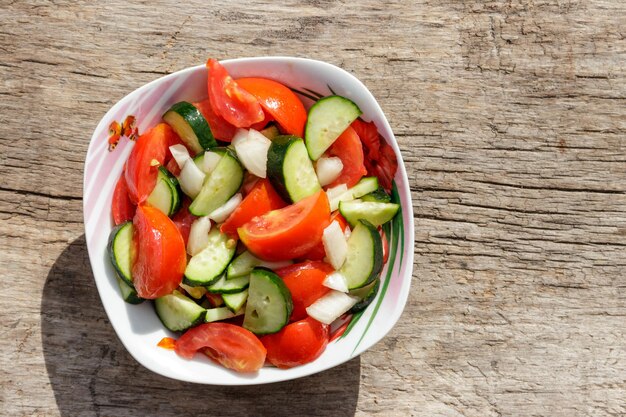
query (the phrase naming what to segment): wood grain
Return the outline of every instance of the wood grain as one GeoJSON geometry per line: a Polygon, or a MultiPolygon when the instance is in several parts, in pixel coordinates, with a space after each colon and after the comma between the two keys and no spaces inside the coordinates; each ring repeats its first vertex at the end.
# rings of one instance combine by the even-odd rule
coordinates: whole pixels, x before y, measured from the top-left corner
{"type": "Polygon", "coordinates": [[[254,1],[122,2],[0,0],[0,261],[4,275],[0,283],[0,414],[8,416],[258,415],[505,416],[626,415],[626,144],[626,3],[617,0],[367,1],[318,0],[275,2],[254,1]],[[223,58],[262,55],[307,56],[337,64],[359,77],[379,100],[396,134],[411,182],[416,225],[414,280],[403,319],[385,339],[359,358],[332,370],[291,383],[242,388],[215,388],[171,381],[146,371],[129,356],[114,334],[98,298],[87,257],[82,222],[82,172],[89,136],[106,110],[128,92],[161,75],[205,61],[208,56],[223,58]]]}

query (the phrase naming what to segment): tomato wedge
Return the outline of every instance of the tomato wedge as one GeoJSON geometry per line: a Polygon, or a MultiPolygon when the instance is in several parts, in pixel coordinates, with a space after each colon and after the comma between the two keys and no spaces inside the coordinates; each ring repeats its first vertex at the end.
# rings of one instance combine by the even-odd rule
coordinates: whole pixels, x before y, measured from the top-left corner
{"type": "Polygon", "coordinates": [[[186,359],[191,359],[197,351],[201,351],[219,364],[238,372],[256,372],[264,365],[266,354],[266,349],[257,337],[251,332],[239,326],[231,324],[214,322],[200,325],[187,331],[177,340],[175,350],[177,354],[186,359]]]}
{"type": "Polygon", "coordinates": [[[300,257],[320,242],[324,228],[329,225],[330,209],[326,193],[321,190],[316,193],[284,208],[271,211],[261,216],[255,217],[238,229],[239,236],[250,251],[260,258],[272,261],[287,260],[300,257]]]}
{"type": "Polygon", "coordinates": [[[188,209],[190,202],[189,198],[185,198],[182,203],[181,207],[177,213],[171,218],[173,222],[179,231],[184,241],[185,247],[187,244],[191,227],[191,226],[197,217],[190,213],[188,209]]]}
{"type": "Polygon", "coordinates": [[[328,150],[328,154],[339,157],[343,164],[343,168],[339,177],[327,187],[333,187],[344,183],[349,187],[354,186],[367,172],[364,162],[364,157],[363,148],[360,140],[354,129],[348,127],[335,141],[328,150]]]}
{"type": "Polygon", "coordinates": [[[223,224],[220,229],[222,233],[226,233],[232,237],[237,237],[237,229],[255,217],[262,215],[272,210],[283,208],[287,205],[280,197],[270,184],[269,180],[265,179],[261,179],[253,186],[249,194],[248,193],[241,203],[223,224]]]}
{"type": "Polygon", "coordinates": [[[331,290],[323,285],[325,278],[334,271],[333,267],[323,262],[313,261],[307,261],[301,263],[290,265],[279,269],[274,272],[281,277],[291,293],[293,304],[293,310],[289,321],[295,321],[303,319],[307,317],[306,308],[318,299],[331,290]]]}
{"type": "MultiPolygon", "coordinates": [[[[306,259],[319,261],[323,260],[326,255],[325,249],[322,240],[317,245],[310,250],[304,257],[306,259]]],[[[345,231],[348,224],[344,217],[340,213],[339,211],[334,211],[330,218],[329,224],[336,220],[339,224],[342,230],[345,231]]]]}
{"type": "Polygon", "coordinates": [[[154,299],[171,293],[181,282],[186,265],[186,257],[185,246],[182,236],[172,221],[158,209],[153,207],[140,205],[137,209],[133,222],[133,252],[132,272],[133,282],[138,294],[141,298],[154,299]]]}
{"type": "Polygon", "coordinates": [[[219,140],[227,142],[230,142],[234,136],[237,129],[236,127],[229,123],[222,117],[216,114],[211,104],[210,99],[207,99],[200,102],[194,103],[193,104],[202,114],[206,120],[214,137],[219,140]]]}
{"type": "Polygon", "coordinates": [[[357,119],[351,125],[357,134],[361,141],[364,149],[365,155],[364,163],[368,174],[378,177],[381,186],[389,193],[392,187],[392,182],[398,167],[397,158],[392,147],[387,144],[380,136],[374,122],[364,122],[357,119]]]}
{"type": "Polygon", "coordinates": [[[265,115],[258,100],[254,96],[243,89],[237,83],[220,63],[214,59],[209,59],[206,64],[208,69],[208,95],[215,112],[222,117],[229,123],[237,127],[246,128],[265,119],[265,115]]]}
{"type": "Polygon", "coordinates": [[[277,333],[262,337],[261,341],[267,350],[267,361],[279,368],[285,369],[305,364],[311,362],[319,357],[325,349],[329,341],[329,326],[308,317],[308,318],[289,324],[277,333]]]}
{"type": "Polygon", "coordinates": [[[237,80],[237,84],[257,98],[265,112],[269,113],[280,126],[283,133],[303,137],[304,127],[307,117],[307,113],[303,104],[293,91],[281,83],[269,79],[261,78],[241,78],[237,80]]]}
{"type": "Polygon", "coordinates": [[[170,126],[164,123],[160,123],[140,136],[137,140],[128,159],[125,172],[125,177],[131,201],[136,204],[144,202],[148,197],[152,191],[156,183],[158,172],[158,166],[164,164],[168,145],[173,140],[172,136],[177,136],[170,126]]]}
{"type": "Polygon", "coordinates": [[[132,219],[135,213],[136,208],[130,199],[128,193],[128,189],[125,178],[125,173],[123,172],[118,181],[114,190],[112,201],[112,214],[115,225],[118,225],[132,219]]]}

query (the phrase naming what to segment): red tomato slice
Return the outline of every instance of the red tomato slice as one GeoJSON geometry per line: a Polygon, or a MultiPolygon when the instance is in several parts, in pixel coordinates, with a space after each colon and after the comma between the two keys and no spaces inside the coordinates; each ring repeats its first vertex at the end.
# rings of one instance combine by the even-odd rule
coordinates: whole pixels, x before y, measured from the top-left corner
{"type": "Polygon", "coordinates": [[[118,225],[132,219],[135,213],[136,208],[134,204],[132,203],[128,194],[128,189],[125,178],[125,173],[122,173],[115,187],[112,199],[112,214],[115,225],[118,225]]]}
{"type": "Polygon", "coordinates": [[[265,117],[263,110],[259,102],[254,96],[243,89],[237,83],[228,73],[225,68],[214,59],[209,59],[206,64],[208,69],[208,92],[214,111],[228,122],[237,127],[246,128],[254,124],[262,121],[265,117]]]}
{"type": "Polygon", "coordinates": [[[137,140],[127,162],[125,173],[125,177],[128,188],[130,200],[134,203],[141,203],[146,200],[152,191],[156,183],[158,172],[158,166],[163,165],[168,147],[168,144],[176,134],[168,124],[161,123],[143,134],[137,140]]]}
{"type": "Polygon", "coordinates": [[[380,184],[388,193],[392,187],[392,182],[398,167],[397,159],[392,147],[387,144],[380,136],[374,122],[363,122],[357,119],[351,125],[359,137],[363,145],[365,156],[365,165],[368,175],[372,175],[378,177],[380,184]]]}
{"type": "Polygon", "coordinates": [[[133,252],[132,272],[133,282],[139,296],[148,299],[154,299],[171,293],[181,283],[186,264],[186,254],[184,241],[180,233],[172,221],[158,209],[153,207],[139,205],[133,220],[134,231],[133,238],[134,248],[133,252]]]}
{"type": "Polygon", "coordinates": [[[289,321],[296,321],[307,317],[306,308],[318,299],[331,290],[323,285],[325,278],[335,270],[331,266],[322,262],[312,261],[308,261],[281,268],[275,271],[283,280],[291,293],[293,304],[293,310],[289,321]]]}
{"type": "Polygon", "coordinates": [[[308,317],[308,318],[289,324],[277,333],[262,337],[261,341],[267,350],[267,361],[281,369],[289,368],[305,364],[311,362],[319,357],[325,349],[329,341],[329,326],[308,317]]]}
{"type": "Polygon", "coordinates": [[[311,248],[318,244],[321,239],[324,228],[329,225],[330,209],[326,193],[321,190],[315,194],[303,199],[296,203],[281,209],[271,211],[261,216],[255,217],[238,229],[239,236],[250,251],[260,258],[272,261],[286,260],[300,257],[307,253],[311,248]]]}
{"type": "Polygon", "coordinates": [[[237,80],[237,84],[257,98],[264,110],[272,116],[280,126],[283,133],[303,137],[304,127],[307,117],[307,113],[302,103],[295,93],[284,85],[273,80],[262,78],[242,78],[237,80]]]}
{"type": "Polygon", "coordinates": [[[217,114],[215,112],[209,99],[199,102],[193,104],[202,114],[206,119],[212,133],[215,138],[222,141],[229,142],[232,140],[237,128],[229,123],[223,118],[217,114]]]}
{"type": "Polygon", "coordinates": [[[184,241],[185,248],[187,244],[191,226],[197,217],[190,213],[188,209],[190,202],[189,198],[185,198],[182,203],[181,207],[177,213],[172,217],[172,220],[175,225],[180,233],[184,241]]]}
{"type": "Polygon", "coordinates": [[[259,131],[263,130],[270,122],[274,121],[273,117],[266,112],[265,111],[265,116],[263,120],[250,126],[250,129],[253,129],[259,131]]]}
{"type": "Polygon", "coordinates": [[[382,228],[379,228],[379,232],[381,236],[383,251],[383,264],[384,266],[387,262],[389,255],[389,247],[388,238],[387,240],[386,234],[382,228]]]}
{"type": "MultiPolygon", "coordinates": [[[[326,255],[322,240],[317,245],[310,250],[304,257],[306,259],[319,261],[323,260],[326,255]]],[[[330,218],[329,224],[336,220],[337,220],[342,230],[344,232],[348,224],[344,217],[340,213],[339,211],[334,211],[330,218]]]]}
{"type": "Polygon", "coordinates": [[[363,149],[359,138],[354,129],[348,127],[337,139],[331,146],[328,151],[329,155],[338,157],[342,160],[343,168],[339,177],[327,187],[333,187],[344,183],[349,187],[354,186],[367,172],[364,162],[364,158],[363,149]]]}
{"type": "Polygon", "coordinates": [[[201,351],[218,363],[227,368],[240,372],[256,372],[264,365],[266,354],[266,349],[257,337],[251,332],[241,327],[231,324],[214,322],[200,325],[187,331],[177,340],[175,350],[177,354],[186,359],[191,359],[197,351],[201,351]]]}
{"type": "Polygon", "coordinates": [[[280,197],[270,184],[269,180],[265,179],[260,179],[254,186],[235,210],[222,225],[220,229],[222,233],[226,233],[232,237],[237,237],[237,229],[255,217],[262,215],[272,210],[283,208],[287,205],[280,197]]]}

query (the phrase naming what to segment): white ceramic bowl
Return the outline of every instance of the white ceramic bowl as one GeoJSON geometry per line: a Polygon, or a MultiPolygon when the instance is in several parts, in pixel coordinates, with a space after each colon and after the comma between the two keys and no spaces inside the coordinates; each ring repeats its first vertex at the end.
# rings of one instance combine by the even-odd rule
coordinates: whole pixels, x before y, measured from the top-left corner
{"type": "MultiPolygon", "coordinates": [[[[174,103],[182,100],[196,101],[206,97],[206,69],[204,65],[185,69],[156,80],[130,93],[111,108],[99,123],[91,139],[84,168],[84,219],[87,244],[95,281],[105,310],[114,329],[125,347],[139,363],[156,373],[179,380],[216,385],[242,385],[270,383],[298,378],[325,370],[343,363],[360,354],[383,338],[400,318],[408,296],[412,274],[414,229],[409,185],[404,165],[391,128],[375,98],[358,79],[338,67],[322,62],[308,59],[285,57],[262,57],[227,60],[222,62],[233,77],[256,76],[274,79],[302,92],[309,90],[324,95],[333,93],[350,98],[362,109],[365,121],[373,120],[381,133],[393,148],[399,161],[399,168],[396,174],[397,197],[401,205],[401,214],[395,218],[389,238],[391,251],[388,264],[382,272],[380,292],[376,298],[344,336],[330,343],[321,357],[311,363],[287,370],[265,367],[253,375],[239,374],[228,370],[199,355],[190,361],[180,358],[174,352],[157,347],[157,343],[165,336],[173,336],[159,321],[150,302],[139,305],[126,304],[121,298],[113,269],[106,255],[107,239],[113,225],[110,210],[113,189],[134,143],[123,138],[112,153],[107,150],[108,126],[114,120],[121,122],[128,115],[135,115],[140,133],[159,122],[162,114],[174,103]]],[[[310,106],[312,100],[302,97],[306,106],[310,106]]]]}

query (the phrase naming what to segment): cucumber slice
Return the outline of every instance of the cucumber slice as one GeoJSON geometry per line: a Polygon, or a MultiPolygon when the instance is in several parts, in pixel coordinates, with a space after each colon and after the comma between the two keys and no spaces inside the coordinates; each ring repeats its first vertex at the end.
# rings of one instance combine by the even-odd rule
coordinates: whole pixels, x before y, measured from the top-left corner
{"type": "Polygon", "coordinates": [[[121,293],[122,297],[127,303],[134,304],[139,304],[146,300],[139,297],[135,289],[127,284],[125,280],[124,280],[118,276],[116,277],[121,293]]]}
{"type": "Polygon", "coordinates": [[[216,167],[206,178],[199,194],[193,201],[189,207],[189,211],[196,216],[206,216],[227,202],[233,195],[237,193],[243,182],[244,171],[240,163],[233,152],[227,148],[211,150],[214,152],[221,154],[222,156],[216,167]]]}
{"type": "Polygon", "coordinates": [[[294,136],[278,136],[273,141],[268,151],[267,170],[267,176],[276,190],[286,201],[296,202],[315,193],[321,189],[319,182],[312,163],[307,153],[303,140],[294,136]]]}
{"type": "Polygon", "coordinates": [[[156,299],[154,303],[156,312],[159,318],[166,328],[173,331],[182,331],[187,329],[200,323],[204,320],[206,310],[197,304],[191,299],[180,293],[176,289],[173,293],[156,299]]]}
{"type": "Polygon", "coordinates": [[[359,117],[362,113],[358,106],[350,100],[344,97],[334,95],[327,97],[321,99],[314,104],[309,111],[305,131],[306,146],[311,160],[317,160],[347,128],[351,123],[359,117]]]}
{"type": "Polygon", "coordinates": [[[223,275],[219,280],[207,288],[208,292],[222,294],[222,299],[224,294],[230,294],[242,292],[244,290],[249,287],[250,280],[249,276],[240,277],[227,280],[223,275]]]}
{"type": "Polygon", "coordinates": [[[278,275],[266,269],[256,268],[250,275],[250,283],[248,299],[243,323],[243,327],[258,335],[265,334],[276,333],[287,324],[293,309],[293,303],[289,290],[278,275]]]}
{"type": "Polygon", "coordinates": [[[190,103],[183,101],[173,105],[163,116],[164,121],[170,125],[188,147],[196,154],[204,150],[217,146],[217,144],[206,120],[200,111],[190,103]]]}
{"type": "Polygon", "coordinates": [[[394,203],[366,202],[359,200],[353,200],[351,201],[343,201],[339,203],[339,210],[341,214],[350,224],[353,228],[357,223],[357,221],[362,219],[366,220],[374,226],[379,226],[391,220],[396,214],[400,206],[394,203]]]}
{"type": "Polygon", "coordinates": [[[216,308],[207,309],[205,317],[205,322],[211,322],[224,320],[240,315],[244,314],[244,310],[242,309],[236,312],[231,311],[228,307],[218,307],[216,308]]]}
{"type": "Polygon", "coordinates": [[[181,203],[181,192],[178,181],[165,167],[160,166],[158,172],[157,181],[155,187],[148,198],[147,203],[161,211],[168,216],[172,216],[179,210],[181,203]]]}
{"type": "Polygon", "coordinates": [[[189,260],[185,272],[183,281],[185,285],[196,286],[209,286],[216,282],[221,276],[235,254],[236,246],[233,242],[229,243],[230,238],[226,234],[222,234],[216,226],[210,230],[208,235],[209,241],[208,246],[189,260]]]}
{"type": "Polygon", "coordinates": [[[246,302],[248,297],[248,288],[240,292],[229,294],[223,294],[222,297],[226,306],[232,311],[235,312],[240,310],[246,302]]]}
{"type": "Polygon", "coordinates": [[[371,202],[390,203],[391,201],[391,197],[386,193],[382,187],[379,187],[378,189],[372,192],[362,196],[361,199],[362,201],[371,202]]]}
{"type": "Polygon", "coordinates": [[[230,279],[250,274],[255,267],[260,266],[274,270],[291,264],[293,261],[279,261],[273,262],[262,260],[256,257],[248,251],[244,251],[235,258],[230,264],[227,269],[226,278],[230,279]]]}
{"type": "Polygon", "coordinates": [[[383,253],[381,237],[376,228],[371,224],[365,220],[359,220],[356,226],[353,230],[348,241],[348,253],[346,261],[342,266],[339,271],[346,279],[349,290],[360,288],[370,283],[377,278],[381,271],[383,266],[383,253]]]}
{"type": "Polygon", "coordinates": [[[118,276],[125,281],[127,285],[134,289],[131,271],[131,252],[133,233],[133,225],[131,221],[128,221],[117,226],[112,230],[109,236],[109,240],[107,246],[107,251],[112,264],[118,276]]]}
{"type": "Polygon", "coordinates": [[[379,290],[380,284],[380,279],[377,278],[371,283],[361,288],[359,288],[349,292],[350,295],[360,298],[360,301],[355,304],[348,312],[353,314],[363,310],[369,306],[377,294],[379,290]]]}
{"type": "Polygon", "coordinates": [[[327,191],[329,195],[329,203],[331,211],[337,210],[340,202],[353,200],[361,197],[378,189],[379,186],[377,177],[364,177],[359,182],[349,189],[341,193],[330,195],[330,190],[327,191]]]}

